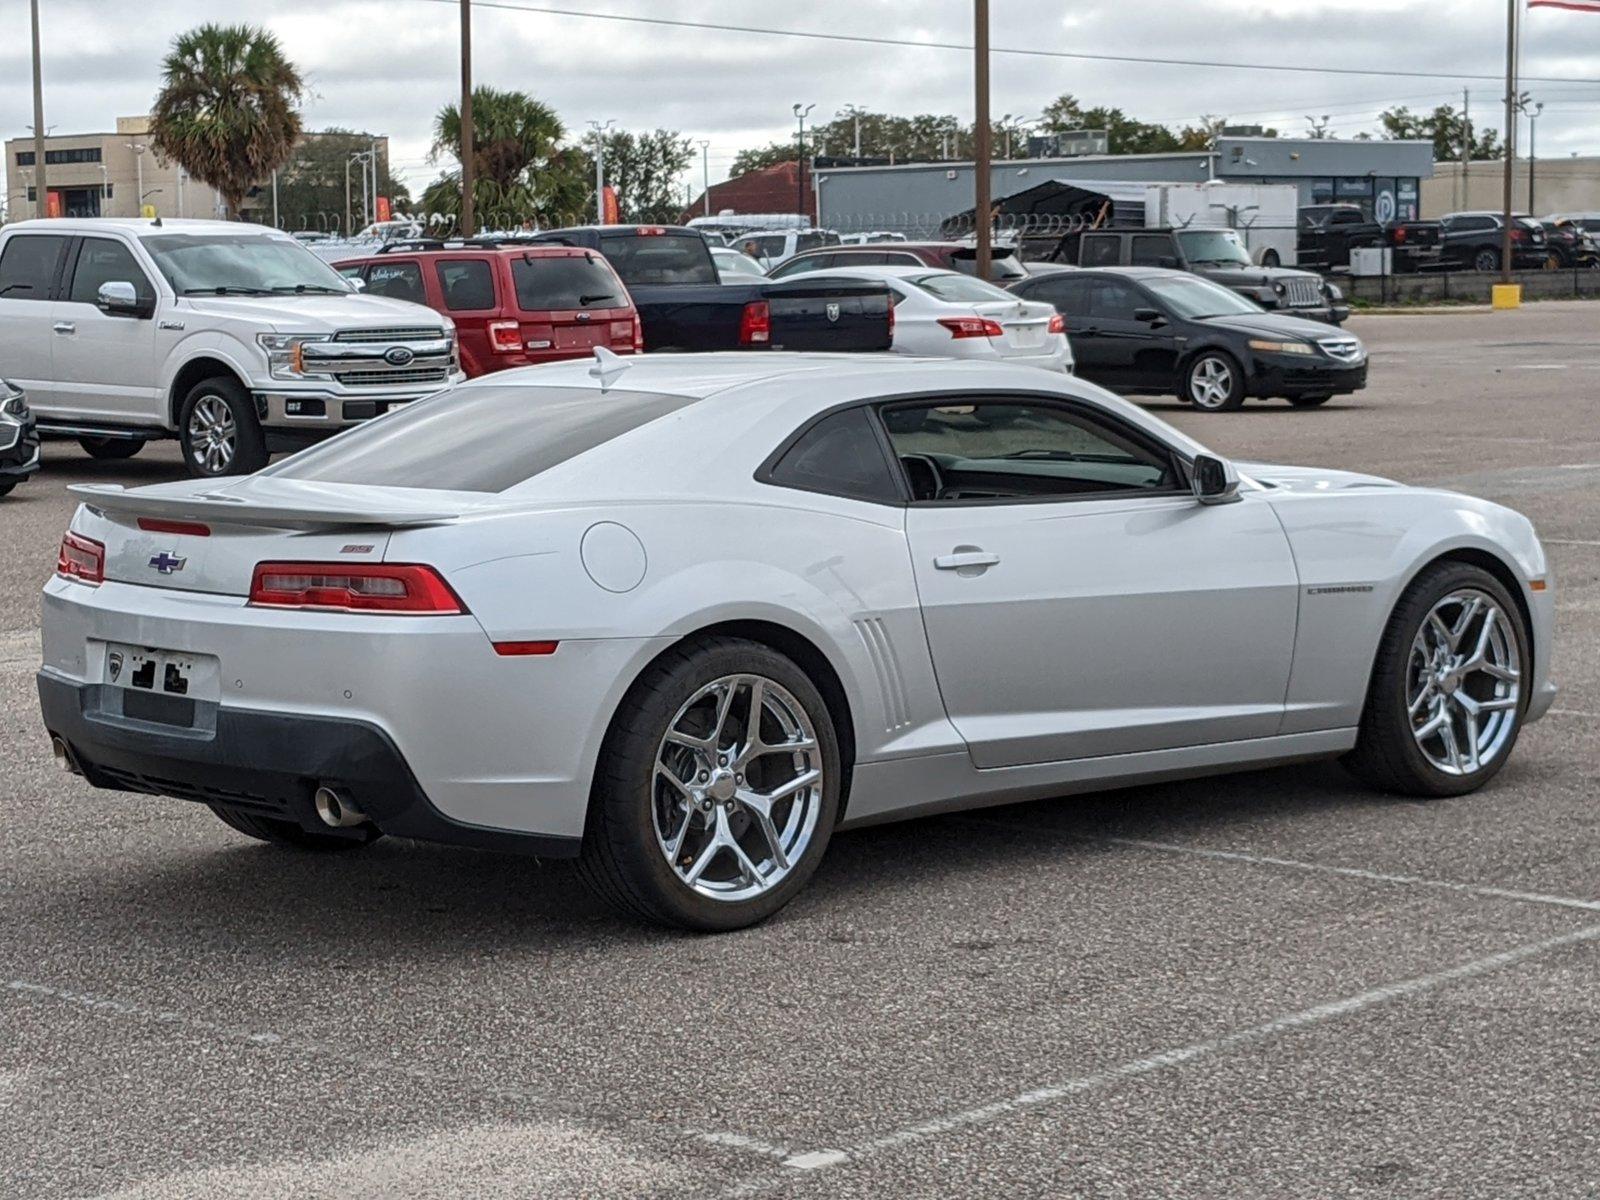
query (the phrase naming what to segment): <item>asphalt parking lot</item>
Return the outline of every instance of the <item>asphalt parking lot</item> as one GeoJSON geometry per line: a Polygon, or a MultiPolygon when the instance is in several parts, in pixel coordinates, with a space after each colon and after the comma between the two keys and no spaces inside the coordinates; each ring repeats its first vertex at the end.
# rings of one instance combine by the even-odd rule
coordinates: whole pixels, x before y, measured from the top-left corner
{"type": "Polygon", "coordinates": [[[808,890],[767,926],[724,937],[687,937],[628,925],[588,896],[570,867],[388,840],[352,857],[308,858],[246,841],[196,805],[95,791],[54,769],[36,711],[37,595],[72,507],[63,485],[88,479],[140,484],[180,474],[170,444],[125,463],[93,463],[72,444],[47,446],[45,471],[0,506],[0,1133],[0,1195],[21,1197],[624,1196],[983,1197],[1600,1196],[1600,305],[1545,303],[1514,312],[1358,317],[1349,325],[1372,349],[1372,388],[1311,412],[1255,401],[1238,413],[1202,414],[1157,401],[1152,407],[1228,456],[1349,467],[1480,494],[1527,511],[1549,546],[1558,584],[1557,704],[1479,795],[1424,804],[1371,795],[1327,763],[941,817],[840,835],[808,890]]]}

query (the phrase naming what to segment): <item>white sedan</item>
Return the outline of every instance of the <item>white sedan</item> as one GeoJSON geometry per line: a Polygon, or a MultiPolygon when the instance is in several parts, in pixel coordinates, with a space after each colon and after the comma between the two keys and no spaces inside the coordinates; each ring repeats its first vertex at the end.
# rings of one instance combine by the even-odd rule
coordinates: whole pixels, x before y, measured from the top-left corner
{"type": "Polygon", "coordinates": [[[1378,788],[1426,798],[1471,792],[1504,767],[1522,726],[1550,707],[1554,593],[1544,550],[1524,516],[1484,500],[1333,470],[1229,464],[1143,410],[1072,376],[1010,366],[874,356],[754,354],[612,357],[564,363],[475,378],[244,478],[133,488],[87,484],[43,596],[42,712],[58,761],[96,786],[197,800],[240,833],[309,850],[346,850],[387,834],[576,858],[602,895],[645,919],[702,929],[734,929],[771,915],[805,885],[835,829],[920,814],[1340,754],[1378,788]]]}
{"type": "Polygon", "coordinates": [[[869,280],[886,284],[895,295],[893,351],[905,354],[1006,362],[1068,372],[1073,369],[1073,357],[1063,317],[1048,303],[1025,300],[987,282],[959,272],[921,266],[866,266],[829,269],[807,277],[808,282],[869,280]]]}

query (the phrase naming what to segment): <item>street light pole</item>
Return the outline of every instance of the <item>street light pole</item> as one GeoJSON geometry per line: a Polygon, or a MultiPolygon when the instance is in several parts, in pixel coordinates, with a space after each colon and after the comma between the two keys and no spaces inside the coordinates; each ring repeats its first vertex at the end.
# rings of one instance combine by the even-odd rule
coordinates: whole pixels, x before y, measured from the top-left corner
{"type": "Polygon", "coordinates": [[[45,129],[43,115],[39,12],[39,0],[31,0],[32,68],[35,164],[36,217],[44,217],[48,215],[46,171],[45,129]]]}
{"type": "Polygon", "coordinates": [[[709,193],[709,173],[708,156],[709,140],[700,140],[699,144],[702,150],[703,182],[703,214],[709,217],[711,213],[711,203],[709,193]]]}
{"type": "Polygon", "coordinates": [[[474,136],[472,104],[471,39],[471,0],[460,0],[461,82],[462,95],[460,105],[462,179],[461,232],[463,237],[472,238],[475,228],[474,199],[474,136]]]}
{"type": "Polygon", "coordinates": [[[989,48],[989,0],[974,0],[975,30],[974,46],[975,120],[974,171],[975,205],[975,271],[978,279],[989,279],[991,264],[991,207],[992,203],[989,48]]]}
{"type": "Polygon", "coordinates": [[[1535,187],[1536,165],[1536,123],[1544,106],[1543,102],[1535,102],[1529,114],[1530,126],[1529,130],[1528,203],[1528,210],[1530,217],[1536,217],[1535,187]]]}
{"type": "Polygon", "coordinates": [[[143,144],[136,142],[129,142],[128,147],[135,153],[136,167],[136,184],[137,196],[135,208],[135,216],[141,216],[143,203],[142,158],[146,148],[143,144]]]}
{"type": "Polygon", "coordinates": [[[1523,0],[1508,0],[1505,112],[1506,143],[1504,153],[1501,256],[1501,283],[1510,285],[1512,276],[1512,230],[1513,184],[1516,132],[1518,36],[1519,12],[1523,0]]]}
{"type": "Polygon", "coordinates": [[[791,108],[798,122],[797,145],[797,215],[804,217],[806,211],[805,198],[805,155],[804,128],[806,116],[815,107],[815,103],[804,105],[796,102],[791,108]]]}
{"type": "Polygon", "coordinates": [[[853,157],[857,159],[861,158],[861,117],[863,110],[857,105],[852,103],[844,106],[842,113],[853,118],[853,157]]]}

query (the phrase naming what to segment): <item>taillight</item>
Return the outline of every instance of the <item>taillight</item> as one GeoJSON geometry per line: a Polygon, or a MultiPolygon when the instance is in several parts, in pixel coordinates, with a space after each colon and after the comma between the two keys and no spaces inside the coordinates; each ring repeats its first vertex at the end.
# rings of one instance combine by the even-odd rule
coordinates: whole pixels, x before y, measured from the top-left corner
{"type": "Polygon", "coordinates": [[[753,301],[744,306],[741,319],[739,339],[741,345],[764,345],[770,343],[771,332],[770,311],[768,301],[753,301]]]}
{"type": "Polygon", "coordinates": [[[137,518],[137,526],[141,531],[185,536],[208,537],[211,533],[209,526],[202,523],[148,518],[137,518]]]}
{"type": "Polygon", "coordinates": [[[523,350],[520,325],[518,321],[494,321],[487,324],[487,331],[492,351],[499,353],[509,353],[523,350]]]}
{"type": "Polygon", "coordinates": [[[104,581],[104,569],[105,549],[103,543],[69,531],[64,535],[58,552],[57,573],[64,577],[88,584],[97,585],[104,581]]]}
{"type": "Polygon", "coordinates": [[[468,610],[434,567],[415,564],[386,564],[356,565],[328,562],[264,562],[255,566],[248,603],[259,606],[366,612],[371,611],[422,614],[460,614],[468,610]]]}
{"type": "Polygon", "coordinates": [[[1393,240],[1396,245],[1404,244],[1407,238],[1408,232],[1404,226],[1394,228],[1393,235],[1393,240]]]}
{"type": "Polygon", "coordinates": [[[644,339],[641,318],[635,313],[632,323],[633,348],[635,353],[644,353],[644,339]]]}
{"type": "Polygon", "coordinates": [[[1062,314],[1056,313],[1049,319],[1048,330],[1048,334],[1065,334],[1067,330],[1066,322],[1062,314]]]}
{"type": "Polygon", "coordinates": [[[940,318],[937,323],[949,330],[954,339],[975,338],[992,338],[1004,336],[1000,325],[991,319],[973,316],[975,317],[960,317],[940,318]]]}
{"type": "Polygon", "coordinates": [[[1527,236],[1527,231],[1520,228],[1513,228],[1510,233],[1511,241],[1518,242],[1526,240],[1527,236]]]}

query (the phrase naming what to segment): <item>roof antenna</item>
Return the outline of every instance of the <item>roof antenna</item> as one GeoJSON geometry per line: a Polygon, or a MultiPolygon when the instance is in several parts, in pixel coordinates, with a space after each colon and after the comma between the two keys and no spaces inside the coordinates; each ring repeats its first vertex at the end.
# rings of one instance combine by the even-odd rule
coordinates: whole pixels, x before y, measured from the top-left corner
{"type": "Polygon", "coordinates": [[[595,363],[587,373],[600,381],[602,392],[608,387],[632,364],[601,345],[594,348],[595,363]]]}
{"type": "Polygon", "coordinates": [[[162,218],[158,215],[151,220],[152,226],[158,228],[163,227],[162,218]]]}

